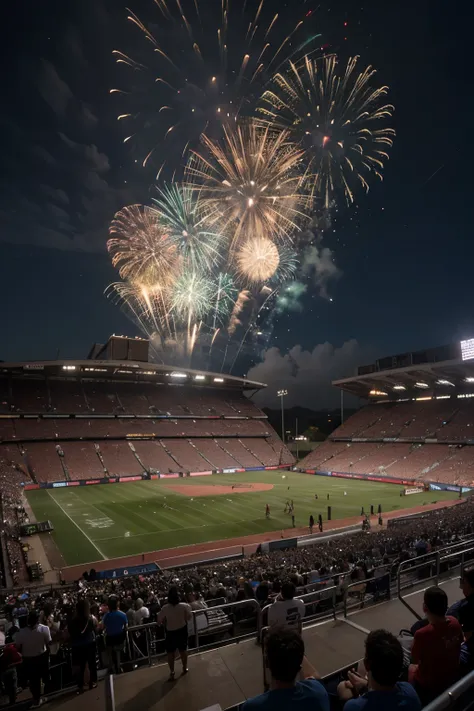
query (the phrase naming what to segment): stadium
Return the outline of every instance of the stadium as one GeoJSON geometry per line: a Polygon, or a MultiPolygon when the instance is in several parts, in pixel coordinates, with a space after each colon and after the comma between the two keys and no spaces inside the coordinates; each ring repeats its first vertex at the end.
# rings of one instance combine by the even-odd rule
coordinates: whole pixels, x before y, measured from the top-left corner
{"type": "MultiPolygon", "coordinates": [[[[395,356],[358,368],[358,375],[333,382],[334,387],[367,403],[298,463],[252,399],[266,384],[218,373],[148,363],[148,341],[114,336],[104,345],[95,344],[86,360],[10,363],[0,365],[0,487],[3,527],[1,539],[6,632],[25,618],[32,600],[51,609],[49,625],[59,641],[45,693],[59,705],[73,707],[74,657],[66,630],[77,600],[87,596],[98,619],[105,615],[109,593],[117,594],[129,624],[117,671],[133,672],[122,677],[108,676],[93,699],[99,708],[116,696],[124,707],[140,693],[147,704],[156,694],[156,679],[166,681],[166,635],[158,614],[173,583],[191,606],[192,616],[188,625],[192,673],[168,692],[163,686],[153,703],[162,710],[183,702],[194,710],[217,704],[222,708],[232,707],[261,692],[265,675],[261,647],[272,625],[270,608],[279,601],[288,579],[305,608],[300,620],[308,658],[328,683],[363,656],[364,637],[381,626],[397,635],[422,616],[423,590],[438,583],[454,603],[459,597],[458,580],[474,557],[474,510],[470,493],[474,486],[474,341],[395,356]],[[137,619],[135,609],[148,611],[137,619]]],[[[103,636],[99,634],[93,648],[101,679],[108,668],[103,636]]]]}

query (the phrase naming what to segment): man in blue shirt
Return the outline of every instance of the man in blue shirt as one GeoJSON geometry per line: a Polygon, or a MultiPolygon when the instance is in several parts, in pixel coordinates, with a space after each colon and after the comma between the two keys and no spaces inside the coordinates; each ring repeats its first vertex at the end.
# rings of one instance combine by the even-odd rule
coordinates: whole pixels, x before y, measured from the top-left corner
{"type": "Polygon", "coordinates": [[[113,595],[108,598],[108,605],[109,611],[103,616],[102,623],[106,633],[106,645],[108,656],[108,662],[109,672],[113,672],[117,674],[121,673],[120,660],[120,655],[124,646],[128,619],[126,614],[118,609],[118,600],[117,596],[113,595]]]}
{"type": "Polygon", "coordinates": [[[394,635],[384,630],[374,630],[366,637],[364,665],[367,673],[367,678],[354,672],[348,672],[349,680],[338,685],[338,693],[341,699],[345,701],[344,711],[412,711],[421,711],[421,703],[413,687],[408,682],[398,682],[403,666],[403,653],[401,645],[394,635]]]}
{"type": "Polygon", "coordinates": [[[242,711],[286,711],[290,709],[294,711],[329,711],[329,697],[323,685],[315,679],[316,674],[304,658],[304,643],[300,635],[294,630],[287,628],[276,628],[268,634],[266,641],[266,664],[271,676],[270,690],[263,694],[248,700],[243,704],[242,711]],[[296,677],[303,667],[304,681],[296,681],[296,677]]]}

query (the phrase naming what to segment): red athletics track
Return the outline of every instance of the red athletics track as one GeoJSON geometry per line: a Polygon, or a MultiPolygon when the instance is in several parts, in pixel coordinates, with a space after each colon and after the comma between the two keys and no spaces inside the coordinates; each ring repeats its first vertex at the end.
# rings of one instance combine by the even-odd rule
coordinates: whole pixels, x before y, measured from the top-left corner
{"type": "MultiPolygon", "coordinates": [[[[162,567],[172,567],[242,553],[242,548],[247,556],[254,553],[260,543],[278,540],[282,537],[291,538],[308,535],[308,527],[302,528],[291,528],[280,531],[273,531],[263,534],[256,534],[237,538],[213,541],[157,551],[119,558],[101,560],[64,568],[61,572],[61,578],[67,582],[78,580],[86,569],[93,567],[97,571],[155,562],[162,567]]],[[[443,508],[461,503],[463,499],[456,499],[451,501],[447,501],[389,512],[383,515],[384,522],[390,519],[443,508]]],[[[345,528],[361,522],[361,515],[329,522],[324,522],[324,532],[345,528]]],[[[372,516],[372,520],[377,522],[378,516],[372,516]]]]}

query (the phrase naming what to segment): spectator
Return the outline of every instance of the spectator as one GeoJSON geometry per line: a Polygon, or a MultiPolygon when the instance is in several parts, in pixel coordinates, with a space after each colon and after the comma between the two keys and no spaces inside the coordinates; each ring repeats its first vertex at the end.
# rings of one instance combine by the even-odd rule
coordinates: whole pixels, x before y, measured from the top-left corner
{"type": "Polygon", "coordinates": [[[38,623],[38,612],[35,610],[31,610],[28,616],[27,626],[17,632],[14,641],[17,648],[22,654],[25,676],[28,680],[30,689],[33,699],[33,703],[31,708],[37,708],[42,704],[43,700],[41,697],[41,679],[45,684],[48,679],[49,666],[48,661],[48,647],[51,642],[51,636],[49,628],[38,623]]]}
{"type": "Polygon", "coordinates": [[[148,608],[144,604],[143,599],[139,598],[135,601],[135,625],[141,625],[150,618],[150,612],[148,608]]]}
{"type": "Polygon", "coordinates": [[[280,596],[271,606],[268,611],[268,626],[273,627],[279,625],[283,625],[297,629],[299,629],[302,620],[305,614],[305,606],[302,600],[294,599],[296,590],[295,585],[288,581],[282,584],[280,596]]]}
{"type": "Polygon", "coordinates": [[[127,617],[127,623],[129,627],[133,627],[136,623],[135,619],[136,621],[134,606],[132,598],[128,597],[122,602],[122,608],[125,613],[127,617]]]}
{"type": "Polygon", "coordinates": [[[199,592],[188,592],[186,598],[187,602],[190,606],[191,610],[195,611],[196,610],[204,610],[208,608],[207,603],[203,599],[199,592]]]}
{"type": "Polygon", "coordinates": [[[70,621],[68,625],[68,630],[71,642],[73,666],[78,667],[78,694],[83,693],[84,689],[84,676],[86,665],[89,669],[89,689],[97,688],[96,637],[96,622],[90,613],[89,601],[82,599],[77,602],[75,615],[70,621]]]}
{"type": "Polygon", "coordinates": [[[464,636],[465,642],[463,646],[461,657],[462,664],[466,672],[474,669],[474,566],[463,571],[460,583],[460,586],[464,595],[464,599],[456,603],[448,610],[448,614],[456,617],[461,625],[464,636]]]}
{"type": "Polygon", "coordinates": [[[186,603],[180,602],[178,591],[176,587],[172,586],[169,590],[168,595],[168,602],[164,605],[157,618],[159,624],[166,623],[166,648],[170,675],[169,680],[173,682],[175,674],[174,670],[176,650],[178,650],[181,658],[183,674],[188,672],[187,663],[188,629],[187,624],[192,618],[191,607],[186,603]]]}
{"type": "Polygon", "coordinates": [[[459,623],[454,617],[446,616],[448,605],[447,595],[441,588],[434,586],[425,590],[423,609],[429,623],[415,633],[412,651],[412,659],[413,663],[410,667],[409,679],[413,684],[423,704],[428,703],[450,686],[457,680],[459,673],[461,645],[463,640],[461,627],[459,623]]]}
{"type": "Polygon", "coordinates": [[[106,633],[106,643],[108,664],[109,672],[113,672],[117,674],[121,673],[121,653],[123,649],[125,641],[127,625],[127,617],[125,613],[118,609],[118,597],[112,594],[108,599],[108,609],[103,618],[102,623],[106,633]]]}
{"type": "Polygon", "coordinates": [[[300,635],[295,630],[284,628],[276,628],[269,633],[266,641],[265,662],[271,676],[270,690],[265,693],[245,702],[242,707],[242,711],[283,711],[287,709],[294,711],[329,711],[329,697],[323,685],[314,678],[318,675],[309,665],[304,656],[304,643],[300,635]],[[296,677],[301,670],[304,678],[302,681],[296,681],[296,677]]]}
{"type": "Polygon", "coordinates": [[[345,702],[344,711],[395,711],[399,709],[406,711],[420,711],[421,703],[411,684],[398,681],[403,667],[403,652],[399,641],[390,633],[384,630],[374,630],[366,637],[364,665],[366,676],[352,672],[348,674],[349,679],[340,683],[338,687],[338,695],[345,702]]]}
{"type": "Polygon", "coordinates": [[[49,626],[52,641],[49,647],[49,652],[51,656],[55,656],[58,654],[60,647],[60,623],[55,618],[53,612],[53,604],[50,602],[46,602],[39,615],[39,623],[49,626]]]}
{"type": "Polygon", "coordinates": [[[17,668],[22,662],[22,657],[13,643],[9,643],[4,648],[3,653],[0,659],[0,664],[1,682],[9,699],[9,704],[15,704],[18,691],[17,668]]]}
{"type": "Polygon", "coordinates": [[[265,607],[269,603],[270,587],[269,582],[261,582],[256,590],[256,598],[261,608],[265,607]]]}

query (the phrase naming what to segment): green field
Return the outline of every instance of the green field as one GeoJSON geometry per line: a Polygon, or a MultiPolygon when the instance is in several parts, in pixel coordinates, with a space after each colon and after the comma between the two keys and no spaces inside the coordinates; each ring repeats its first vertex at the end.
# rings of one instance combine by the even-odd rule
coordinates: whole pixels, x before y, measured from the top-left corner
{"type": "Polygon", "coordinates": [[[260,471],[228,475],[217,475],[192,478],[38,490],[26,493],[37,520],[51,519],[55,528],[53,537],[67,564],[71,565],[191,544],[283,529],[291,526],[291,517],[283,513],[286,498],[294,499],[296,526],[307,526],[310,513],[316,518],[320,512],[326,521],[327,504],[331,503],[333,520],[358,515],[363,505],[366,510],[381,503],[383,512],[458,497],[454,492],[431,492],[400,497],[401,486],[356,480],[334,479],[291,472],[260,471]],[[229,485],[246,482],[274,484],[274,488],[268,491],[192,497],[172,492],[166,485],[200,486],[229,485]],[[271,519],[265,519],[265,503],[271,506],[271,519]],[[313,499],[317,491],[319,500],[313,499]]]}

